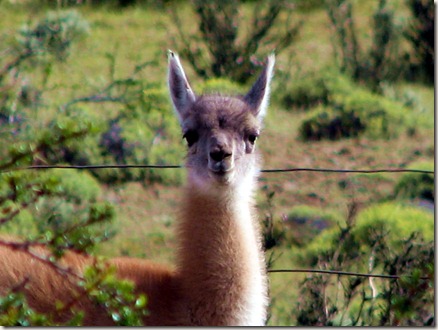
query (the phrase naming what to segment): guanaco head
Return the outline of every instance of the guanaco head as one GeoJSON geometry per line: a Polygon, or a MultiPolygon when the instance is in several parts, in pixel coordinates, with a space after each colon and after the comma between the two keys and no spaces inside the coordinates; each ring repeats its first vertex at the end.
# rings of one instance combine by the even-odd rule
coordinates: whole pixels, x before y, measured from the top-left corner
{"type": "Polygon", "coordinates": [[[188,154],[186,164],[189,174],[189,181],[199,187],[232,187],[242,183],[246,179],[254,177],[258,170],[255,149],[255,145],[261,129],[262,120],[266,112],[269,96],[269,88],[275,60],[274,55],[269,56],[265,66],[259,78],[245,96],[196,95],[190,85],[177,55],[169,50],[169,67],[168,82],[171,98],[182,128],[182,132],[188,146],[188,154]]]}

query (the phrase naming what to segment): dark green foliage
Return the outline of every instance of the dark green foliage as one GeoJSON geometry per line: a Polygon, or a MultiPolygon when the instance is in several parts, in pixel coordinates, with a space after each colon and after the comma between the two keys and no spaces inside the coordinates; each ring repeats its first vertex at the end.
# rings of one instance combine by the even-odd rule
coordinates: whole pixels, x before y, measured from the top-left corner
{"type": "Polygon", "coordinates": [[[44,315],[38,314],[29,307],[25,299],[24,294],[19,292],[20,287],[15,290],[6,296],[0,298],[0,324],[3,326],[49,326],[54,324],[44,315]]]}
{"type": "Polygon", "coordinates": [[[414,68],[421,73],[429,84],[433,84],[434,80],[434,51],[435,31],[434,27],[435,17],[435,2],[428,0],[407,0],[408,6],[412,14],[412,19],[405,33],[406,38],[412,43],[414,68]]]}
{"type": "Polygon", "coordinates": [[[228,77],[237,82],[244,83],[248,81],[257,68],[261,66],[261,59],[255,57],[255,53],[261,53],[265,56],[274,50],[278,54],[283,50],[289,47],[295,40],[298,34],[301,24],[291,24],[291,8],[285,0],[256,1],[252,4],[254,8],[250,23],[246,26],[251,27],[244,36],[241,14],[241,1],[226,0],[222,1],[210,1],[192,0],[191,4],[199,20],[198,30],[196,34],[190,35],[182,29],[184,25],[175,11],[172,11],[174,20],[178,33],[176,38],[179,42],[178,51],[191,65],[197,74],[203,78],[228,77]],[[280,13],[289,15],[287,19],[282,21],[280,13]]]}
{"type": "Polygon", "coordinates": [[[323,140],[321,139],[337,140],[343,138],[357,137],[363,133],[366,127],[359,115],[352,111],[347,111],[324,107],[319,109],[312,117],[303,122],[300,128],[300,137],[305,140],[323,140]]]}
{"type": "Polygon", "coordinates": [[[117,326],[143,326],[142,318],[148,314],[146,309],[147,299],[145,295],[136,295],[134,291],[135,288],[132,282],[124,280],[116,279],[114,267],[110,267],[103,261],[98,261],[92,266],[87,268],[83,273],[84,279],[78,283],[85,291],[90,298],[97,303],[105,306],[108,314],[117,326]]]}
{"type": "MultiPolygon", "coordinates": [[[[395,186],[394,191],[394,195],[399,198],[416,199],[428,200],[433,203],[435,195],[435,188],[434,175],[430,174],[410,173],[404,173],[398,180],[395,186]]],[[[423,170],[434,171],[434,164],[431,162],[425,162],[423,163],[415,163],[410,165],[409,168],[423,170]]]]}
{"type": "Polygon", "coordinates": [[[317,140],[328,139],[335,140],[343,138],[357,137],[363,135],[373,138],[390,138],[395,137],[402,132],[415,132],[415,118],[409,108],[396,101],[392,101],[380,95],[371,92],[353,82],[344,75],[338,73],[334,70],[327,70],[317,74],[312,73],[292,84],[287,90],[282,98],[285,105],[291,108],[311,108],[312,110],[307,117],[301,124],[299,134],[303,140],[317,140]]]}
{"type": "Polygon", "coordinates": [[[324,232],[310,244],[304,257],[311,267],[326,269],[365,273],[374,273],[403,276],[400,280],[384,280],[350,276],[337,278],[324,275],[311,275],[303,283],[296,313],[298,325],[341,326],[367,325],[376,326],[417,326],[434,324],[433,308],[434,286],[433,282],[434,276],[433,215],[421,210],[398,204],[385,204],[369,208],[359,213],[356,220],[352,217],[342,226],[324,232]],[[324,313],[315,313],[316,308],[324,313]]]}

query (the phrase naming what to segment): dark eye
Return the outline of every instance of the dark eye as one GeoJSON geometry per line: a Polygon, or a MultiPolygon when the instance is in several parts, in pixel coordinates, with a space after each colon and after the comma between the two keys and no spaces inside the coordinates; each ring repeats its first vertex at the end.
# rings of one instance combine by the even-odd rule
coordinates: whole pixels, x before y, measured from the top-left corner
{"type": "Polygon", "coordinates": [[[252,144],[254,144],[256,141],[258,137],[258,134],[252,134],[248,135],[248,141],[252,144]]]}
{"type": "Polygon", "coordinates": [[[185,138],[189,147],[190,147],[199,140],[199,136],[197,132],[193,130],[188,130],[183,136],[184,140],[185,138]]]}

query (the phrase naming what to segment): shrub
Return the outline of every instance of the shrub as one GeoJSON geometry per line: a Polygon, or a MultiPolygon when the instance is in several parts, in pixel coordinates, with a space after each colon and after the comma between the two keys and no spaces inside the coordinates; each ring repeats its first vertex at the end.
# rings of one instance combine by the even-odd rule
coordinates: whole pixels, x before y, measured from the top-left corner
{"type": "Polygon", "coordinates": [[[299,133],[301,138],[306,141],[311,140],[320,140],[324,139],[337,140],[342,138],[357,137],[364,131],[366,127],[362,120],[354,111],[348,112],[336,109],[325,107],[320,107],[312,113],[312,116],[308,119],[304,120],[300,127],[299,133]]]}
{"type": "Polygon", "coordinates": [[[319,75],[311,75],[303,81],[303,85],[299,82],[294,85],[283,99],[288,106],[301,107],[311,107],[317,104],[301,124],[299,134],[303,140],[316,140],[329,139],[334,140],[351,137],[356,137],[363,134],[372,138],[389,138],[396,137],[403,129],[410,134],[414,134],[416,121],[409,108],[400,103],[371,92],[364,88],[356,85],[344,75],[330,70],[319,75]]]}
{"type": "Polygon", "coordinates": [[[110,222],[113,218],[113,206],[97,201],[101,194],[101,189],[96,179],[86,172],[59,169],[38,173],[38,177],[34,173],[27,174],[16,172],[2,175],[3,179],[0,188],[0,206],[2,210],[4,223],[0,228],[1,232],[27,237],[33,237],[43,241],[50,240],[55,240],[58,248],[73,247],[87,249],[91,247],[92,243],[107,239],[113,232],[110,222]],[[22,191],[30,188],[30,192],[22,191]]]}
{"type": "Polygon", "coordinates": [[[342,326],[366,325],[371,326],[398,325],[409,326],[430,325],[435,323],[433,309],[434,291],[433,287],[434,269],[434,227],[433,214],[415,207],[394,203],[385,203],[372,206],[358,213],[356,220],[347,221],[344,225],[324,231],[308,246],[303,256],[303,262],[307,262],[312,267],[330,270],[341,270],[345,272],[376,273],[401,276],[400,279],[380,280],[356,276],[340,277],[329,277],[325,275],[309,275],[301,284],[300,298],[295,313],[298,325],[342,326]],[[319,310],[326,311],[320,314],[319,310]]]}
{"type": "MultiPolygon", "coordinates": [[[[168,98],[167,92],[163,87],[144,88],[139,104],[135,104],[122,110],[115,119],[111,120],[109,130],[102,135],[99,147],[102,157],[109,159],[109,163],[141,165],[151,164],[156,165],[179,165],[183,158],[183,145],[177,143],[180,136],[180,130],[177,122],[174,117],[168,98]]],[[[173,184],[182,183],[183,173],[177,170],[170,170],[156,171],[145,169],[134,169],[129,171],[111,170],[94,172],[100,179],[106,182],[131,180],[136,181],[142,181],[147,183],[158,182],[173,184]]]]}
{"type": "Polygon", "coordinates": [[[355,88],[355,84],[347,76],[340,73],[336,70],[330,68],[326,68],[319,71],[311,71],[302,77],[293,81],[292,85],[282,91],[279,91],[280,94],[284,94],[280,97],[282,102],[286,108],[302,109],[306,110],[319,105],[329,105],[334,95],[345,95],[351,93],[355,88]]]}
{"type": "Polygon", "coordinates": [[[356,228],[353,232],[361,242],[369,245],[370,239],[375,233],[380,231],[388,237],[388,243],[390,247],[394,248],[394,253],[397,249],[397,246],[404,240],[408,239],[414,232],[418,232],[427,241],[433,241],[434,237],[434,229],[433,214],[417,207],[396,203],[384,203],[378,205],[372,206],[359,213],[357,217],[356,228]]]}
{"type": "MultiPolygon", "coordinates": [[[[432,174],[408,173],[404,173],[397,182],[394,189],[394,195],[399,198],[416,199],[420,199],[427,200],[434,203],[435,190],[434,175],[432,174]]],[[[431,162],[420,162],[411,164],[408,168],[413,169],[425,170],[432,171],[434,170],[434,164],[431,162]]]]}
{"type": "Polygon", "coordinates": [[[290,18],[293,6],[289,6],[286,0],[257,1],[251,4],[254,8],[250,23],[244,26],[250,27],[246,33],[242,33],[242,11],[243,2],[230,0],[218,1],[209,1],[193,0],[191,4],[199,22],[196,33],[190,35],[183,30],[184,24],[174,10],[172,13],[178,35],[174,38],[177,43],[179,52],[191,65],[196,73],[203,78],[222,77],[226,76],[239,83],[244,83],[248,81],[257,67],[261,66],[260,60],[253,55],[260,51],[265,54],[274,50],[278,54],[283,50],[289,47],[295,40],[302,23],[291,24],[292,20],[290,18]]]}
{"type": "Polygon", "coordinates": [[[388,81],[393,81],[399,78],[405,67],[405,61],[400,55],[400,36],[399,30],[394,21],[394,11],[387,7],[387,0],[379,0],[378,5],[373,14],[370,24],[371,28],[371,46],[365,47],[365,42],[362,42],[358,36],[356,26],[356,20],[353,14],[353,1],[349,0],[325,0],[326,10],[333,28],[336,44],[334,47],[336,58],[340,61],[339,65],[342,72],[346,74],[355,81],[359,81],[365,83],[374,91],[379,91],[379,86],[381,82],[388,81]]]}
{"type": "MultiPolygon", "coordinates": [[[[87,118],[94,123],[99,121],[99,125],[95,125],[95,131],[98,135],[88,135],[85,141],[76,141],[72,143],[62,145],[60,150],[55,153],[58,157],[53,158],[51,162],[67,162],[77,165],[115,164],[124,165],[180,165],[184,154],[183,144],[178,142],[180,138],[180,129],[173,113],[166,89],[161,84],[148,84],[138,78],[129,78],[116,83],[123,91],[120,97],[122,106],[116,114],[105,122],[94,113],[93,109],[83,105],[79,106],[72,103],[66,109],[70,117],[87,118]]],[[[121,183],[131,181],[138,181],[148,184],[155,182],[159,182],[167,184],[178,184],[182,182],[184,173],[179,170],[170,169],[159,171],[144,168],[116,169],[105,168],[91,171],[101,182],[110,183],[121,183]]],[[[93,95],[79,100],[85,100],[93,99],[93,95]]],[[[117,92],[110,89],[109,94],[117,92]]]]}
{"type": "MultiPolygon", "coordinates": [[[[355,223],[350,230],[344,224],[340,227],[342,232],[348,229],[351,236],[346,244],[346,248],[343,252],[349,255],[359,255],[365,251],[370,252],[372,248],[372,241],[378,237],[385,238],[386,243],[393,253],[397,254],[403,241],[409,238],[413,233],[417,232],[427,241],[432,241],[434,230],[433,214],[417,207],[396,203],[385,203],[374,205],[358,213],[355,223]]],[[[323,257],[333,249],[337,248],[339,231],[339,228],[332,228],[324,231],[313,240],[307,247],[303,255],[302,260],[312,266],[316,264],[319,258],[323,257]]]]}
{"type": "Polygon", "coordinates": [[[320,105],[327,104],[329,100],[330,90],[329,90],[325,80],[321,77],[319,78],[311,77],[307,76],[298,83],[293,85],[286,92],[284,96],[282,96],[281,100],[285,107],[289,108],[291,107],[301,109],[306,109],[320,105]]]}
{"type": "Polygon", "coordinates": [[[411,12],[412,16],[409,26],[405,31],[405,37],[411,42],[414,53],[413,63],[415,68],[425,77],[427,82],[433,84],[435,76],[434,75],[434,50],[435,32],[434,28],[435,16],[435,2],[424,0],[408,0],[406,1],[411,12]]]}

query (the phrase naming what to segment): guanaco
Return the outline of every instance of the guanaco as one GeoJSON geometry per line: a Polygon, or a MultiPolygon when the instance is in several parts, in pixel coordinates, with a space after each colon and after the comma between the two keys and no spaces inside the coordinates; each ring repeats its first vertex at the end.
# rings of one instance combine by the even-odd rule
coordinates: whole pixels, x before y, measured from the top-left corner
{"type": "MultiPolygon", "coordinates": [[[[188,177],[177,222],[177,238],[176,264],[173,270],[142,259],[121,257],[110,259],[109,263],[115,266],[117,277],[134,282],[136,292],[146,294],[148,315],[143,320],[145,325],[168,325],[231,326],[245,325],[262,326],[267,321],[268,285],[260,230],[254,207],[254,195],[259,169],[259,157],[256,151],[256,141],[259,136],[268,104],[275,57],[270,54],[259,77],[247,94],[243,96],[207,95],[196,95],[190,85],[177,54],[168,51],[168,84],[172,102],[188,146],[186,165],[188,177]]],[[[0,245],[0,295],[4,295],[12,288],[24,283],[22,289],[31,307],[40,312],[55,315],[56,322],[62,322],[71,317],[71,311],[56,312],[60,302],[66,304],[78,295],[77,279],[67,272],[62,272],[28,253],[0,245]]],[[[73,308],[84,312],[84,325],[110,325],[115,324],[103,307],[85,296],[76,300],[73,308]]],[[[68,251],[59,261],[59,266],[81,274],[84,268],[93,262],[93,257],[68,251]]],[[[49,252],[42,246],[28,247],[33,254],[47,257],[49,252]]]]}

